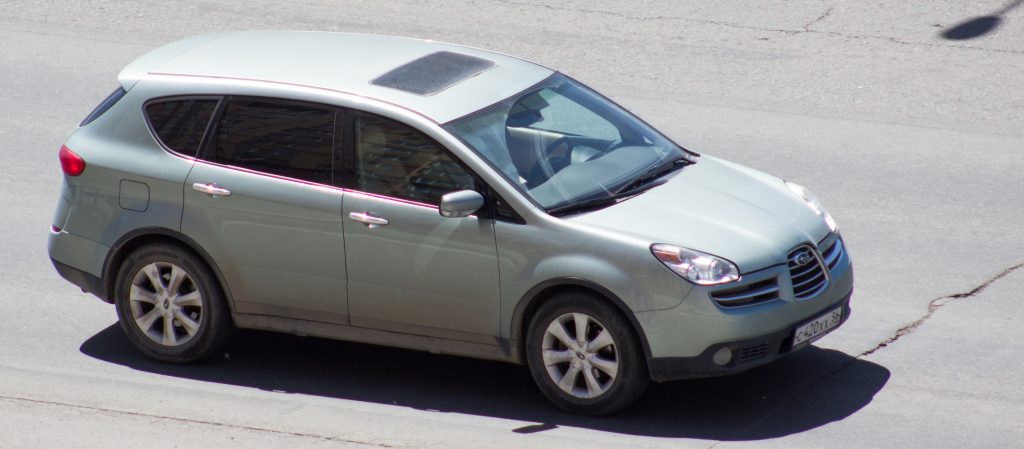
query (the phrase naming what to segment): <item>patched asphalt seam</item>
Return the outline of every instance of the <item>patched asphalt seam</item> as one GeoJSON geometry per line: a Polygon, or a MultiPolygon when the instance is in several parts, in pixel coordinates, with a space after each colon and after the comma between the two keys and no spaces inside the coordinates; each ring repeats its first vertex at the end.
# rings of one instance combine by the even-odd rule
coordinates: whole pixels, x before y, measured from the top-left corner
{"type": "Polygon", "coordinates": [[[386,448],[392,448],[396,446],[378,443],[325,436],[307,433],[284,431],[250,426],[238,425],[209,421],[173,417],[153,414],[111,409],[60,402],[33,399],[20,397],[0,396],[0,400],[24,402],[47,406],[54,406],[102,412],[117,415],[162,419],[182,423],[204,425],[273,434],[279,435],[314,439],[326,441],[372,446],[386,448]]]}
{"type": "Polygon", "coordinates": [[[955,300],[972,297],[982,292],[995,282],[1017,270],[1024,267],[1024,262],[1011,267],[1005,270],[969,291],[948,295],[931,300],[928,305],[927,312],[920,318],[900,328],[891,336],[874,347],[863,352],[856,357],[858,359],[868,356],[894,343],[904,336],[913,332],[929,319],[941,308],[945,305],[955,300]]]}
{"type": "Polygon", "coordinates": [[[526,2],[520,2],[509,0],[492,0],[497,3],[525,7],[534,7],[557,11],[604,15],[628,20],[643,21],[678,21],[721,26],[730,28],[779,33],[789,36],[804,34],[812,34],[857,40],[868,39],[885,41],[900,45],[919,46],[934,48],[960,49],[998,53],[1015,54],[1024,54],[1024,50],[1015,50],[979,47],[966,45],[958,45],[924,42],[910,41],[895,37],[874,35],[853,35],[830,31],[824,31],[807,29],[812,25],[828,17],[831,13],[831,9],[800,29],[788,29],[742,25],[728,22],[675,16],[635,16],[614,11],[566,7],[526,2]]]}

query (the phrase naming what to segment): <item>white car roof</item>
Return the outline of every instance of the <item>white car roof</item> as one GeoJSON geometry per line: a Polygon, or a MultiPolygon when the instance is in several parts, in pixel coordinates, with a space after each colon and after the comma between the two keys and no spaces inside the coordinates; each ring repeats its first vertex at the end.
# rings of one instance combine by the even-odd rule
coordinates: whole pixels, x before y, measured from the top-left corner
{"type": "Polygon", "coordinates": [[[170,43],[146,53],[124,68],[118,78],[126,90],[148,75],[177,75],[262,81],[322,88],[371,98],[398,105],[418,113],[438,123],[445,123],[491,105],[522,91],[551,75],[553,71],[529,61],[475,48],[418,39],[347,33],[287,31],[247,31],[241,32],[205,34],[170,43]]]}

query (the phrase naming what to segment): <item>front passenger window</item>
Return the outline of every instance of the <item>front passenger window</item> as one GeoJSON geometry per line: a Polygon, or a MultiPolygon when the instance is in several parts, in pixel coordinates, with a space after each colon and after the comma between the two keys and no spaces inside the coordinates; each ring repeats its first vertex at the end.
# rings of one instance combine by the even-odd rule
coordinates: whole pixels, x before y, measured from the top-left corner
{"type": "Polygon", "coordinates": [[[476,186],[473,176],[448,154],[441,146],[419,131],[393,120],[358,112],[354,118],[356,159],[355,164],[356,190],[438,206],[441,195],[460,190],[475,190],[476,186]]]}

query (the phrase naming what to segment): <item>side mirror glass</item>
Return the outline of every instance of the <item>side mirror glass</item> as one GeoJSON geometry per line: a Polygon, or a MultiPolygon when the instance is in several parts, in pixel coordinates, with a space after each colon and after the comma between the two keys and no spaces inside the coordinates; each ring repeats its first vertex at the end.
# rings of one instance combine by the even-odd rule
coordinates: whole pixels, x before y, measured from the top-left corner
{"type": "Polygon", "coordinates": [[[462,190],[443,195],[438,209],[441,216],[449,218],[460,218],[469,216],[481,208],[484,203],[484,197],[479,193],[472,190],[462,190]]]}

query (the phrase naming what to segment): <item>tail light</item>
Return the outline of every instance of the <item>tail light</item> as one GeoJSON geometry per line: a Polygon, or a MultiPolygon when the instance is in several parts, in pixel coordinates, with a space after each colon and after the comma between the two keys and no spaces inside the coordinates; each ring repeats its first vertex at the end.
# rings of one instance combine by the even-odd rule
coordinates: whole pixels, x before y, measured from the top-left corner
{"type": "Polygon", "coordinates": [[[86,165],[85,160],[65,146],[62,145],[59,154],[60,161],[63,172],[69,176],[79,176],[85,169],[86,165]]]}

